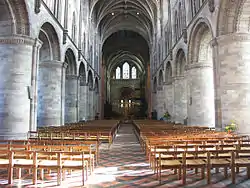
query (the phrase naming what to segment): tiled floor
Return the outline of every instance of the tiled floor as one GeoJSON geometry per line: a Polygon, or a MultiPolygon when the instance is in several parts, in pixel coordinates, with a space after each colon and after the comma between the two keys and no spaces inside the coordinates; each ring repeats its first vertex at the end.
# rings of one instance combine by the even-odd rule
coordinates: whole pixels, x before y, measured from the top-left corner
{"type": "MultiPolygon", "coordinates": [[[[250,180],[246,180],[246,170],[237,175],[237,184],[232,186],[230,178],[225,179],[221,173],[213,173],[212,180],[212,184],[208,186],[205,180],[200,180],[198,176],[193,171],[189,171],[187,177],[187,186],[181,186],[181,181],[177,180],[176,175],[171,175],[172,171],[167,171],[162,178],[162,184],[160,185],[148,164],[144,154],[141,150],[140,146],[134,132],[132,125],[122,125],[119,130],[114,142],[108,150],[107,144],[102,144],[101,148],[100,161],[99,165],[95,170],[94,175],[90,176],[85,187],[88,188],[103,188],[107,187],[120,188],[133,187],[137,188],[141,187],[154,188],[154,187],[161,188],[177,188],[182,187],[189,188],[221,188],[228,187],[250,188],[250,180]]],[[[56,187],[56,176],[47,176],[45,181],[40,181],[38,185],[34,186],[31,185],[30,175],[28,175],[20,181],[16,180],[12,186],[5,186],[6,182],[6,172],[0,173],[0,187],[56,187]]],[[[76,173],[67,178],[60,187],[81,187],[81,175],[76,173]]]]}

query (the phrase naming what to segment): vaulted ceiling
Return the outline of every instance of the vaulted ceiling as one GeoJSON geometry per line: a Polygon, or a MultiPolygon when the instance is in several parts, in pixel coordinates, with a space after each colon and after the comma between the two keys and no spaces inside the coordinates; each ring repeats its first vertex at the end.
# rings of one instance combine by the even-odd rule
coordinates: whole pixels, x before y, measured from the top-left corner
{"type": "Polygon", "coordinates": [[[135,63],[138,67],[143,68],[149,61],[149,47],[153,41],[154,33],[156,32],[157,20],[158,0],[90,0],[90,14],[92,21],[97,29],[101,38],[103,46],[103,53],[106,64],[110,71],[114,66],[123,61],[129,61],[135,63]]]}
{"type": "Polygon", "coordinates": [[[157,4],[158,4],[157,0],[90,0],[91,16],[99,31],[101,35],[103,41],[111,35],[111,34],[120,30],[131,30],[140,34],[149,42],[151,42],[154,31],[156,23],[157,15],[157,4]]]}

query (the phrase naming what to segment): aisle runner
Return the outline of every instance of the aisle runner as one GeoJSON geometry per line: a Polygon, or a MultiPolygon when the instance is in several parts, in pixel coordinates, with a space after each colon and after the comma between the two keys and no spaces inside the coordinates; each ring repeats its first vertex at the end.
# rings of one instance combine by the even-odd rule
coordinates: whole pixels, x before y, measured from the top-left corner
{"type": "Polygon", "coordinates": [[[145,154],[142,151],[139,143],[134,133],[133,125],[123,124],[125,125],[121,125],[117,135],[112,146],[108,150],[106,146],[101,147],[100,162],[99,167],[95,171],[95,175],[89,178],[87,187],[91,188],[108,187],[138,187],[143,185],[149,187],[157,185],[154,183],[155,177],[152,172],[146,160],[145,154]]]}

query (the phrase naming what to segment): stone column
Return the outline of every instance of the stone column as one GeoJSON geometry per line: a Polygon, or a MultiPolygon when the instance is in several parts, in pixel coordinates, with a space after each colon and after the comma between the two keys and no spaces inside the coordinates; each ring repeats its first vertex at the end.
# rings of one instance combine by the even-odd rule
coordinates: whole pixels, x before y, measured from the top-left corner
{"type": "Polygon", "coordinates": [[[66,70],[68,66],[68,65],[65,61],[62,66],[61,73],[61,125],[64,125],[65,121],[65,93],[66,77],[66,70]]]}
{"type": "Polygon", "coordinates": [[[213,73],[213,69],[211,64],[199,63],[195,63],[193,64],[189,64],[187,67],[187,79],[188,101],[188,124],[193,125],[205,126],[214,127],[215,125],[215,117],[214,96],[214,92],[213,73]]]}
{"type": "Polygon", "coordinates": [[[223,129],[226,124],[231,123],[231,120],[235,120],[238,125],[238,132],[241,133],[250,135],[250,75],[250,58],[249,54],[250,42],[250,34],[245,34],[236,33],[223,36],[217,37],[218,47],[218,63],[216,71],[218,75],[217,85],[220,98],[221,108],[221,113],[222,123],[223,129]]]}
{"type": "Polygon", "coordinates": [[[164,111],[164,93],[162,85],[161,87],[160,85],[157,89],[157,115],[159,120],[162,116],[163,116],[165,112],[164,111]]]}
{"type": "Polygon", "coordinates": [[[172,81],[170,82],[165,84],[164,89],[165,87],[165,93],[166,105],[166,109],[169,113],[171,116],[171,120],[174,119],[174,94],[173,88],[172,81]]]}
{"type": "Polygon", "coordinates": [[[88,118],[87,111],[88,107],[87,109],[88,104],[87,100],[88,88],[87,84],[83,82],[80,82],[79,95],[79,120],[87,120],[88,118]]]}
{"type": "Polygon", "coordinates": [[[61,124],[61,105],[62,91],[61,87],[62,82],[61,77],[62,79],[62,67],[63,63],[55,60],[53,61],[40,62],[39,66],[38,79],[38,111],[37,122],[38,126],[60,126],[61,124]]]}
{"type": "Polygon", "coordinates": [[[38,67],[39,69],[39,51],[42,43],[39,39],[35,39],[35,43],[33,47],[33,53],[32,60],[33,58],[32,67],[31,86],[29,90],[31,92],[30,103],[30,117],[31,115],[30,122],[30,130],[32,131],[36,131],[37,129],[37,102],[38,98],[37,94],[38,94],[37,89],[38,67]]]}
{"type": "Polygon", "coordinates": [[[1,59],[0,70],[0,139],[27,139],[27,133],[31,127],[30,122],[31,124],[30,118],[32,118],[30,112],[30,98],[32,98],[32,91],[29,89],[32,83],[32,62],[34,40],[28,37],[22,36],[15,35],[11,36],[5,36],[0,37],[0,55],[1,59]]]}
{"type": "Polygon", "coordinates": [[[88,96],[88,101],[89,111],[88,118],[89,120],[93,120],[95,115],[94,114],[94,90],[93,89],[89,89],[88,96]]]}
{"type": "Polygon", "coordinates": [[[176,76],[174,79],[174,111],[175,123],[184,123],[184,119],[187,118],[187,94],[186,85],[186,81],[184,76],[176,76]]]}
{"type": "Polygon", "coordinates": [[[78,77],[75,75],[66,75],[65,86],[65,123],[70,123],[77,122],[77,93],[78,81],[78,77]]]}

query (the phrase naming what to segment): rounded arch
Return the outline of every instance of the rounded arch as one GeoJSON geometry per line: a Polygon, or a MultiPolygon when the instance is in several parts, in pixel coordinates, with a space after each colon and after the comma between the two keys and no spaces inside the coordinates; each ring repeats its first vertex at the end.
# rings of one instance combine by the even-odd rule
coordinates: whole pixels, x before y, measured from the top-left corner
{"type": "Polygon", "coordinates": [[[40,54],[40,60],[43,61],[60,60],[60,46],[58,37],[57,33],[52,25],[48,21],[41,26],[41,27],[38,38],[42,43],[42,47],[41,45],[39,56],[40,54]]]}
{"type": "Polygon", "coordinates": [[[190,34],[188,46],[188,64],[194,64],[198,62],[199,61],[199,57],[204,56],[204,57],[206,56],[205,51],[202,51],[201,48],[207,48],[204,46],[211,45],[209,44],[214,37],[211,27],[211,26],[210,22],[207,19],[201,18],[199,19],[198,19],[196,23],[192,29],[190,34]],[[207,41],[205,42],[207,43],[202,43],[203,40],[207,41]],[[209,34],[209,38],[204,39],[204,37],[208,37],[209,34]]]}
{"type": "Polygon", "coordinates": [[[66,70],[66,74],[69,75],[77,75],[77,70],[76,72],[77,68],[75,55],[72,49],[68,48],[66,51],[65,56],[65,61],[68,65],[66,70]]]}
{"type": "Polygon", "coordinates": [[[10,0],[2,0],[0,3],[0,35],[13,34],[18,34],[30,36],[30,29],[29,18],[28,14],[25,0],[20,0],[16,1],[10,0]]]}
{"type": "Polygon", "coordinates": [[[95,79],[94,89],[96,93],[99,93],[99,84],[97,76],[95,79]]]}
{"type": "Polygon", "coordinates": [[[184,74],[186,62],[186,58],[185,53],[183,49],[179,49],[177,52],[176,57],[176,74],[174,75],[179,76],[183,76],[184,74]]]}
{"type": "Polygon", "coordinates": [[[80,82],[84,84],[86,83],[86,71],[85,66],[83,62],[81,62],[79,68],[79,72],[80,82]]]}
{"type": "Polygon", "coordinates": [[[172,81],[172,66],[170,62],[168,61],[166,65],[165,78],[166,83],[171,83],[172,81]]]}
{"type": "Polygon", "coordinates": [[[157,93],[157,79],[158,78],[154,77],[153,84],[153,93],[157,93]]]}
{"type": "Polygon", "coordinates": [[[161,70],[159,71],[158,82],[159,86],[162,86],[163,84],[163,71],[161,70]]]}
{"type": "MultiPolygon", "coordinates": [[[[245,3],[249,4],[249,0],[245,0],[229,1],[225,1],[225,0],[220,2],[219,13],[218,19],[217,22],[217,31],[216,36],[223,35],[237,31],[238,26],[239,27],[242,20],[241,18],[249,18],[249,5],[245,7],[245,3]],[[241,17],[241,15],[248,15],[248,17],[241,17]]],[[[248,21],[244,23],[249,25],[249,21],[248,21]]]]}
{"type": "Polygon", "coordinates": [[[90,89],[93,89],[93,74],[91,70],[89,70],[88,73],[88,82],[87,82],[90,89]]]}

